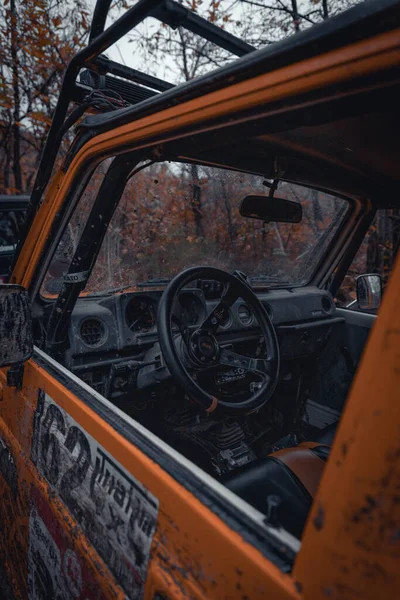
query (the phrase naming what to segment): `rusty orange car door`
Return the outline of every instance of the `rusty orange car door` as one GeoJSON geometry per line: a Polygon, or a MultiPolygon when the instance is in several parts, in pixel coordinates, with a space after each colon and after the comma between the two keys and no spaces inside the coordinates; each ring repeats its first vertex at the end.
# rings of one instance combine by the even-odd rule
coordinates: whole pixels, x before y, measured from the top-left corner
{"type": "Polygon", "coordinates": [[[2,538],[1,545],[4,550],[4,565],[11,575],[10,581],[19,583],[14,590],[29,598],[78,598],[141,597],[146,579],[151,545],[157,523],[159,501],[74,418],[75,414],[71,407],[72,392],[54,381],[45,370],[43,362],[41,367],[33,362],[26,364],[23,389],[4,388],[0,423],[1,479],[2,538]]]}
{"type": "Polygon", "coordinates": [[[0,406],[0,511],[1,576],[9,597],[37,599],[174,598],[210,598],[237,597],[239,588],[246,597],[262,598],[269,589],[274,598],[297,598],[294,582],[287,574],[299,544],[288,535],[281,537],[265,526],[257,513],[238,499],[113,406],[104,398],[40,350],[36,348],[33,358],[8,376],[2,370],[2,398],[0,406]]]}

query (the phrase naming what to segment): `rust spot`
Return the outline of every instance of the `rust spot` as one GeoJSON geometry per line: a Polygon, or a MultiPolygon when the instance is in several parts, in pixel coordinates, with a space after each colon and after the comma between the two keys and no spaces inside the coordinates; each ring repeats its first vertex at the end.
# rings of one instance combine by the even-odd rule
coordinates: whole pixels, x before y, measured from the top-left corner
{"type": "Polygon", "coordinates": [[[317,513],[313,520],[313,523],[315,527],[318,531],[322,530],[322,529],[324,525],[324,521],[325,515],[323,507],[320,505],[318,508],[317,513]]]}
{"type": "Polygon", "coordinates": [[[324,588],[323,587],[322,592],[325,596],[329,598],[330,597],[332,597],[332,593],[333,593],[331,588],[324,588]]]}
{"type": "Polygon", "coordinates": [[[295,581],[294,584],[295,587],[297,592],[302,593],[303,589],[303,588],[302,584],[298,581],[295,581]]]}
{"type": "Polygon", "coordinates": [[[389,542],[393,544],[397,543],[400,539],[400,529],[396,529],[392,534],[389,540],[389,542]]]}
{"type": "Polygon", "coordinates": [[[176,586],[181,592],[183,596],[187,598],[188,597],[185,589],[178,577],[176,577],[173,571],[166,565],[161,562],[159,564],[159,568],[163,570],[172,580],[173,582],[176,586]]]}
{"type": "Polygon", "coordinates": [[[389,329],[384,332],[386,333],[385,334],[383,340],[383,349],[389,352],[392,346],[392,345],[396,344],[397,340],[392,341],[392,337],[396,337],[400,335],[400,329],[389,329]]]}
{"type": "Polygon", "coordinates": [[[348,448],[348,446],[346,442],[345,441],[342,445],[342,455],[344,459],[347,454],[348,448]]]}
{"type": "Polygon", "coordinates": [[[354,514],[352,520],[356,523],[360,522],[363,517],[371,518],[371,514],[377,506],[376,500],[372,496],[368,495],[365,498],[366,503],[354,514]]]}
{"type": "Polygon", "coordinates": [[[371,562],[367,560],[363,559],[355,562],[354,567],[360,572],[363,577],[368,578],[375,580],[379,579],[383,581],[387,578],[387,573],[382,567],[382,566],[375,562],[371,562]]]}

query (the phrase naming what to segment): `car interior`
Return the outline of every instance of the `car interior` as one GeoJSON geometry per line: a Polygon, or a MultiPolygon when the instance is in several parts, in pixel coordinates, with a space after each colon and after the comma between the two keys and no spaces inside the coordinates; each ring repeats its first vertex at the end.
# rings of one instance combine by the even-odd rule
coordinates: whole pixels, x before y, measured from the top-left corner
{"type": "MultiPolygon", "coordinates": [[[[270,526],[281,526],[299,539],[323,472],[353,377],[376,315],[336,307],[335,296],[378,208],[394,208],[398,205],[400,176],[395,157],[399,155],[399,136],[395,134],[400,87],[395,85],[388,96],[387,90],[317,104],[311,109],[297,110],[284,118],[263,117],[209,132],[165,143],[156,160],[153,148],[123,160],[117,157],[108,169],[121,169],[123,182],[119,188],[112,177],[105,178],[92,195],[94,199],[76,198],[76,214],[81,215],[79,202],[86,203],[85,227],[65,226],[57,257],[52,253],[42,267],[44,284],[35,298],[36,343],[109,400],[264,514],[270,526]],[[341,200],[328,209],[338,225],[321,247],[317,234],[311,248],[305,278],[291,277],[282,269],[263,278],[252,272],[251,250],[244,267],[221,261],[210,253],[197,264],[196,257],[140,282],[133,277],[146,258],[139,258],[130,282],[115,288],[100,285],[107,269],[99,262],[93,290],[93,257],[105,252],[106,231],[118,201],[139,162],[154,165],[161,161],[248,173],[266,182],[257,187],[279,207],[280,188],[295,183],[341,200]],[[104,225],[104,236],[99,227],[99,213],[104,225]],[[114,190],[115,202],[109,202],[110,190],[114,190]]],[[[274,220],[286,219],[283,208],[280,215],[242,216],[236,206],[234,218],[257,224],[259,244],[268,221],[267,239],[274,245],[274,220]]],[[[82,126],[90,131],[92,121],[89,116],[82,126]]],[[[139,244],[144,242],[139,231],[136,238],[139,244]]],[[[248,196],[240,191],[238,201],[248,196]]]]}

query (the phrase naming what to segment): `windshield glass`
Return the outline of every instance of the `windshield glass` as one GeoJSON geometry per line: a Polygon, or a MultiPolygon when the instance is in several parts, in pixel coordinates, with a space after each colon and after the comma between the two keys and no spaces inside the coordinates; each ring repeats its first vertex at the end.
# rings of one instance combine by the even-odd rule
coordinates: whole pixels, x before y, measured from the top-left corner
{"type": "Polygon", "coordinates": [[[239,206],[244,197],[251,194],[268,195],[270,187],[263,177],[236,171],[190,164],[165,162],[153,164],[141,170],[129,180],[106,234],[96,263],[83,293],[104,292],[125,286],[129,287],[149,283],[163,283],[184,269],[197,265],[215,266],[228,271],[241,270],[249,276],[253,285],[301,285],[307,283],[341,223],[348,207],[347,201],[319,191],[287,182],[280,182],[275,195],[301,203],[303,211],[302,221],[296,224],[268,223],[239,215],[239,206]]]}

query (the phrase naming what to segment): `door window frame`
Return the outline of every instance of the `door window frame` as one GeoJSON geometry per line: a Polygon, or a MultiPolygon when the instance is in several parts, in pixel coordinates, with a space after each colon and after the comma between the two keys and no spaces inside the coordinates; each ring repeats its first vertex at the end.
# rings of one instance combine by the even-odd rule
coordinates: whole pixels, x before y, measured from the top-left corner
{"type": "Polygon", "coordinates": [[[36,346],[32,359],[36,364],[72,393],[114,430],[158,465],[206,507],[216,515],[230,528],[241,535],[244,540],[259,551],[271,562],[284,573],[290,573],[302,543],[284,529],[270,527],[265,521],[265,515],[246,502],[169,445],[121,410],[62,365],[36,346]]]}

